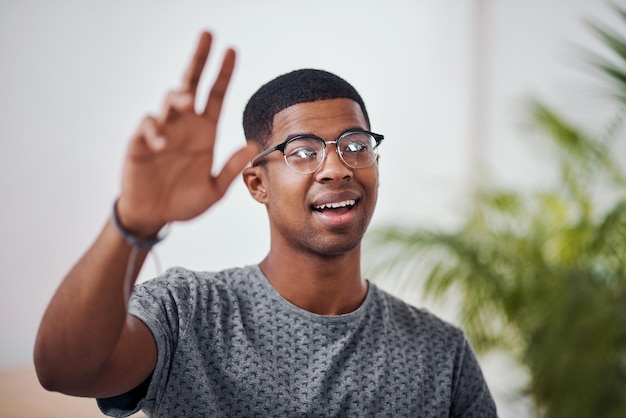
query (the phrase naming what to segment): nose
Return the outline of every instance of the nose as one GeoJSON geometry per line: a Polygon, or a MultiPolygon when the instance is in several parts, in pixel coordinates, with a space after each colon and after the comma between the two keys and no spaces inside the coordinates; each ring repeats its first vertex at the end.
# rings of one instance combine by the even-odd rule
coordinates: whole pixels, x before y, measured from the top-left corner
{"type": "Polygon", "coordinates": [[[316,173],[316,177],[317,181],[324,182],[335,180],[346,180],[351,178],[353,174],[352,169],[345,164],[341,159],[338,152],[336,140],[331,142],[327,142],[326,152],[326,156],[321,166],[316,173]]]}

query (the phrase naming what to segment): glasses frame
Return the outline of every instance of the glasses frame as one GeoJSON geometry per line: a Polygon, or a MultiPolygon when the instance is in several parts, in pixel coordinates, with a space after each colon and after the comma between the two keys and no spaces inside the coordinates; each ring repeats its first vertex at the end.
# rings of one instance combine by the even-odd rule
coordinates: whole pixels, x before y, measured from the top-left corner
{"type": "Polygon", "coordinates": [[[280,151],[283,155],[284,160],[289,169],[299,174],[309,174],[318,170],[324,163],[327,157],[326,149],[328,145],[335,145],[335,150],[343,164],[352,169],[357,169],[370,167],[374,163],[375,159],[368,166],[358,167],[353,167],[344,160],[342,153],[337,145],[342,139],[350,135],[360,133],[369,134],[375,139],[376,143],[373,149],[377,152],[378,147],[384,139],[384,135],[371,132],[366,130],[353,129],[343,132],[335,141],[327,141],[313,134],[307,134],[291,136],[281,143],[265,150],[260,153],[252,159],[250,165],[255,166],[259,164],[260,160],[275,151],[280,151]],[[287,145],[293,141],[304,138],[317,140],[323,144],[323,155],[318,166],[313,170],[305,172],[299,172],[289,165],[285,152],[287,145]]]}

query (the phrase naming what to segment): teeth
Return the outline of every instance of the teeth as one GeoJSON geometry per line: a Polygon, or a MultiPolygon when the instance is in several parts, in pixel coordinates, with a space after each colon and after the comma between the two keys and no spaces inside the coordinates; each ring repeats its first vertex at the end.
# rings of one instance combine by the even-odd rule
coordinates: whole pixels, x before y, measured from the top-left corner
{"type": "Polygon", "coordinates": [[[343,207],[350,206],[354,206],[356,202],[355,200],[347,200],[345,201],[339,202],[335,202],[324,204],[317,206],[315,206],[315,209],[321,210],[333,208],[333,209],[343,207]]]}

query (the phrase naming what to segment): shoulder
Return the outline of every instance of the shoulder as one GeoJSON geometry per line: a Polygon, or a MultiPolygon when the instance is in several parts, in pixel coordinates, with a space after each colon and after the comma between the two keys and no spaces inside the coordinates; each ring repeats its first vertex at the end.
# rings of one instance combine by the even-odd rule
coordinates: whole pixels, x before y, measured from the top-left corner
{"type": "Polygon", "coordinates": [[[247,279],[258,270],[258,266],[233,268],[216,272],[200,272],[178,267],[171,268],[158,277],[138,284],[134,289],[129,305],[129,312],[147,324],[154,334],[162,333],[168,336],[167,340],[177,340],[179,332],[184,333],[197,324],[213,321],[223,321],[231,317],[234,312],[239,311],[243,292],[248,291],[246,286],[252,286],[253,280],[247,279]]]}
{"type": "Polygon", "coordinates": [[[372,284],[371,283],[373,296],[380,310],[384,321],[388,326],[392,326],[398,333],[406,335],[413,339],[418,339],[423,342],[427,341],[440,345],[444,345],[448,346],[452,345],[463,346],[465,343],[465,336],[462,330],[458,327],[442,319],[429,311],[425,309],[416,307],[387,292],[372,284]]]}
{"type": "Polygon", "coordinates": [[[247,292],[247,287],[251,286],[254,280],[247,280],[258,271],[258,266],[247,266],[227,269],[215,272],[200,272],[174,266],[158,277],[141,283],[135,286],[131,300],[132,312],[142,316],[140,312],[151,312],[150,316],[159,316],[158,313],[188,318],[198,312],[210,312],[224,311],[238,304],[242,293],[247,292]]]}
{"type": "Polygon", "coordinates": [[[240,287],[249,281],[246,279],[255,274],[258,269],[256,266],[247,266],[245,267],[237,267],[215,272],[203,272],[190,270],[182,267],[174,267],[167,270],[160,276],[138,284],[135,289],[137,291],[160,292],[170,292],[186,294],[202,292],[221,291],[240,287]]]}

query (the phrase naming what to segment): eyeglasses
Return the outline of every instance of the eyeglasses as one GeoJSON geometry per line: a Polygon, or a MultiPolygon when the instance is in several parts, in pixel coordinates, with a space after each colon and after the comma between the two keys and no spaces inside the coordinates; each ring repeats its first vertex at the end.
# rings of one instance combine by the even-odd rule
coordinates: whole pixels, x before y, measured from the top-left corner
{"type": "Polygon", "coordinates": [[[385,136],[362,130],[351,130],[345,132],[335,141],[326,141],[314,135],[299,135],[288,138],[283,142],[258,154],[251,162],[252,166],[258,165],[263,158],[275,151],[281,151],[288,167],[293,171],[300,174],[308,174],[316,171],[322,166],[326,158],[326,146],[335,143],[337,152],[342,162],[347,166],[355,169],[366,168],[372,165],[376,159],[378,154],[377,148],[385,136]]]}

